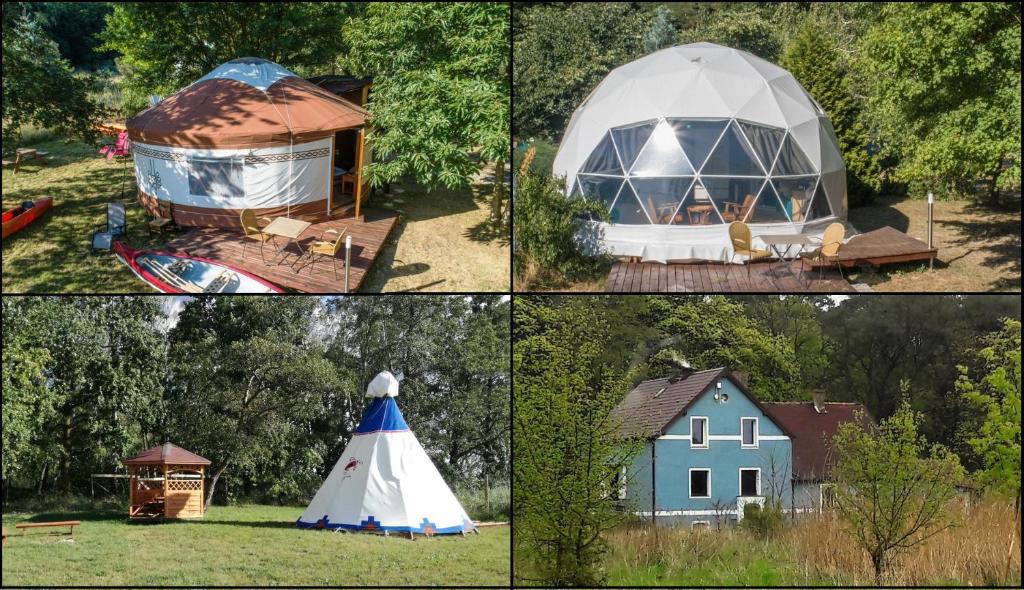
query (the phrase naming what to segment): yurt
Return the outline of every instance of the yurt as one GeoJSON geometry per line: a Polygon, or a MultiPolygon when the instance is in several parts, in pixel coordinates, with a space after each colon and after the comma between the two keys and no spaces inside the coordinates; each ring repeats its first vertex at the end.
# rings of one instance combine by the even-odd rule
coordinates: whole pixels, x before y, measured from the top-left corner
{"type": "Polygon", "coordinates": [[[475,526],[405,422],[395,400],[400,384],[390,372],[383,372],[375,377],[368,386],[367,396],[373,398],[342,456],[297,522],[299,528],[305,528],[404,534],[411,536],[474,532],[475,526]]]}
{"type": "Polygon", "coordinates": [[[258,216],[286,216],[313,219],[359,214],[365,188],[360,171],[370,156],[363,143],[367,110],[307,81],[279,65],[260,58],[241,58],[225,63],[197,81],[127,121],[141,203],[154,215],[168,210],[177,224],[189,226],[237,227],[242,209],[253,209],[258,216]]]}
{"type": "Polygon", "coordinates": [[[613,70],[577,108],[570,121],[554,162],[554,174],[565,177],[568,195],[597,201],[607,207],[611,221],[595,225],[605,252],[660,262],[699,259],[729,261],[732,251],[727,228],[734,220],[747,223],[755,235],[804,233],[818,237],[829,223],[845,220],[847,207],[845,167],[832,125],[823,110],[788,71],[746,52],[709,43],[695,43],[660,50],[613,70]]]}

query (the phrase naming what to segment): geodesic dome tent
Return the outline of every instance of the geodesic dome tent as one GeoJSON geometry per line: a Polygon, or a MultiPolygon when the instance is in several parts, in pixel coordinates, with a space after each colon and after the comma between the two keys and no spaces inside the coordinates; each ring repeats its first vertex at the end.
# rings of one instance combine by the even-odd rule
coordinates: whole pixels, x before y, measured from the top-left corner
{"type": "Polygon", "coordinates": [[[600,224],[603,245],[610,254],[662,261],[690,259],[729,260],[732,251],[727,228],[733,220],[748,223],[753,234],[786,233],[820,234],[828,224],[847,217],[845,168],[832,125],[822,109],[789,72],[749,53],[709,43],[697,43],[664,49],[613,70],[573,113],[554,163],[554,174],[565,176],[569,195],[598,201],[609,208],[611,222],[600,224]]]}

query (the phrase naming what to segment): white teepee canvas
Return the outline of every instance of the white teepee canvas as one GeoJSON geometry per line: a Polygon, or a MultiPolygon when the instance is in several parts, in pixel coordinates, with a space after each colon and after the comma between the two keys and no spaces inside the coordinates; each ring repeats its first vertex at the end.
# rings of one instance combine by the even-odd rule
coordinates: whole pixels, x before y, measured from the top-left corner
{"type": "Polygon", "coordinates": [[[342,456],[297,522],[298,527],[311,528],[430,534],[462,533],[474,530],[475,526],[407,425],[394,399],[398,394],[398,380],[388,371],[375,376],[367,388],[367,396],[374,398],[342,456]]]}

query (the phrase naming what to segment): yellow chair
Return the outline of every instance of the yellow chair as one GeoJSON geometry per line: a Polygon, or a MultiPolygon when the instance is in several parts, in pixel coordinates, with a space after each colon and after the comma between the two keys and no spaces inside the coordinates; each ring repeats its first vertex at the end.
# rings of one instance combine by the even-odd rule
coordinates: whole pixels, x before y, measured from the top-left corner
{"type": "Polygon", "coordinates": [[[266,264],[263,248],[266,241],[272,241],[276,248],[276,242],[273,235],[264,233],[259,222],[265,222],[264,226],[270,223],[270,219],[265,217],[257,218],[253,210],[247,209],[241,210],[240,219],[241,225],[244,233],[242,257],[244,261],[246,246],[249,240],[257,240],[260,244],[260,250],[262,261],[266,264]]]}
{"type": "Polygon", "coordinates": [[[332,262],[332,268],[337,279],[337,256],[343,248],[346,229],[339,230],[335,229],[329,229],[322,232],[320,239],[313,242],[306,251],[311,260],[311,275],[313,274],[316,258],[320,256],[326,256],[331,258],[332,262]],[[336,236],[332,241],[327,239],[328,234],[336,234],[336,236]]]}
{"type": "Polygon", "coordinates": [[[764,260],[770,258],[771,254],[768,250],[760,249],[756,249],[752,247],[752,236],[749,228],[744,222],[736,221],[729,224],[729,235],[733,250],[733,254],[730,259],[730,263],[737,255],[747,257],[747,263],[748,281],[750,277],[750,263],[759,260],[764,260]]]}
{"type": "Polygon", "coordinates": [[[840,223],[836,222],[829,225],[824,231],[820,246],[812,251],[799,254],[801,261],[801,275],[803,271],[803,260],[809,260],[819,268],[819,281],[822,277],[824,268],[834,263],[839,271],[841,276],[845,279],[839,259],[839,254],[845,235],[845,227],[840,223]]]}

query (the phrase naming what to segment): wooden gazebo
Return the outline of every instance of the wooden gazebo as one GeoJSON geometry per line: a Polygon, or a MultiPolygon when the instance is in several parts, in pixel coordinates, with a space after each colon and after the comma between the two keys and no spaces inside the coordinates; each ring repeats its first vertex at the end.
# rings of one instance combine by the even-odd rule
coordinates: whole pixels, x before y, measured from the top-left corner
{"type": "Polygon", "coordinates": [[[168,442],[122,461],[128,468],[130,483],[130,504],[129,517],[135,519],[166,517],[178,519],[202,518],[204,514],[205,468],[211,464],[209,460],[168,442]]]}

